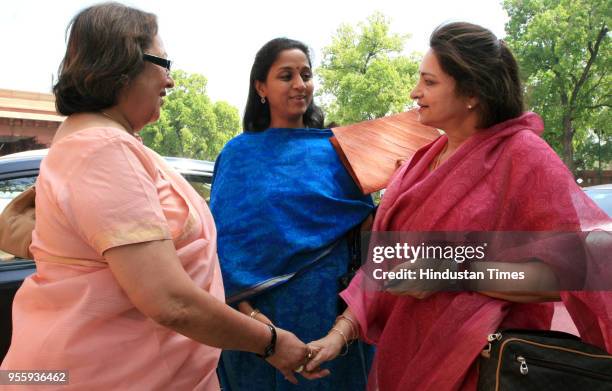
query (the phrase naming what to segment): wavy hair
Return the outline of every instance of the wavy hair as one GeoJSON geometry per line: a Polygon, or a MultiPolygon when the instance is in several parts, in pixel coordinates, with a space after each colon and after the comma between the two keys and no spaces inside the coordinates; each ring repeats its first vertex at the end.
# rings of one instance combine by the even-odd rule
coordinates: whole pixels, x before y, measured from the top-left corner
{"type": "Polygon", "coordinates": [[[81,11],[72,19],[67,28],[70,32],[65,55],[59,67],[57,83],[53,87],[53,92],[56,98],[56,107],[58,112],[64,115],[69,115],[80,112],[97,111],[116,105],[118,92],[144,69],[143,54],[146,49],[151,46],[158,29],[156,15],[117,3],[111,2],[92,6],[81,11]]]}
{"type": "Polygon", "coordinates": [[[519,68],[516,60],[504,41],[498,39],[490,30],[474,24],[463,22],[457,22],[442,25],[435,29],[430,38],[430,46],[444,71],[455,79],[457,92],[461,96],[475,96],[478,100],[479,128],[486,128],[509,119],[520,116],[524,109],[522,88],[519,75],[519,68]]]}

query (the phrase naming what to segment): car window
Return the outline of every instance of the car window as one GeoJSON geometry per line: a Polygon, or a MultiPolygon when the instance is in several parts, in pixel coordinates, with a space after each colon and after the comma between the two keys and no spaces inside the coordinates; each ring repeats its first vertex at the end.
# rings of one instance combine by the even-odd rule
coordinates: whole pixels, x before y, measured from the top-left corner
{"type": "MultiPolygon", "coordinates": [[[[0,212],[17,196],[35,183],[37,176],[30,176],[0,180],[0,212]]],[[[0,250],[0,261],[6,265],[21,259],[19,258],[15,258],[13,255],[0,250]]]]}
{"type": "Polygon", "coordinates": [[[8,204],[9,202],[35,183],[37,176],[30,176],[26,177],[16,178],[0,180],[0,213],[8,204]]]}
{"type": "Polygon", "coordinates": [[[585,191],[590,198],[602,209],[610,216],[612,216],[612,190],[604,189],[590,189],[585,191]]]}
{"type": "MultiPolygon", "coordinates": [[[[30,175],[17,178],[13,178],[0,180],[0,212],[16,197],[36,182],[37,175],[30,175]]],[[[196,174],[190,173],[183,175],[190,184],[207,203],[209,203],[211,186],[212,174],[196,174]]],[[[16,258],[12,255],[0,250],[0,268],[17,263],[25,262],[20,258],[16,258]]]]}
{"type": "Polygon", "coordinates": [[[209,176],[198,175],[188,174],[183,175],[190,184],[206,202],[208,205],[210,201],[211,183],[211,177],[209,176]]]}

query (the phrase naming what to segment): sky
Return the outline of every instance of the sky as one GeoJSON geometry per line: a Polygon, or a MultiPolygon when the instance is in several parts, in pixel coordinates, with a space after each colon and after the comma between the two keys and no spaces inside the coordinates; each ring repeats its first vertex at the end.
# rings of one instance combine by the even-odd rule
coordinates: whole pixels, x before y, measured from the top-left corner
{"type": "MultiPolygon", "coordinates": [[[[123,3],[158,15],[159,31],[169,57],[173,62],[173,68],[203,74],[208,80],[207,92],[213,101],[224,100],[235,106],[242,112],[247,96],[250,70],[254,56],[258,49],[269,40],[281,36],[301,40],[312,49],[314,68],[320,63],[322,49],[330,44],[334,33],[342,23],[356,25],[378,10],[391,20],[391,32],[411,35],[405,46],[406,53],[427,51],[429,34],[441,23],[451,21],[468,21],[489,28],[501,39],[504,35],[504,26],[508,18],[499,0],[369,0],[334,0],[286,1],[268,0],[250,1],[228,0],[216,1],[154,0],[130,0],[123,3]]],[[[9,0],[0,6],[0,88],[39,92],[50,92],[53,78],[65,51],[65,32],[70,19],[80,10],[99,1],[48,0],[9,0]]]]}

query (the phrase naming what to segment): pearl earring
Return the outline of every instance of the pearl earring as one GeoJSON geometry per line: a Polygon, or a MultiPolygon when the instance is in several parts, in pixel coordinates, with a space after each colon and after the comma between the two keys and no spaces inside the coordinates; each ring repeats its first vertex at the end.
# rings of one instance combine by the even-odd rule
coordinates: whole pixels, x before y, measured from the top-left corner
{"type": "Polygon", "coordinates": [[[469,111],[470,110],[472,109],[472,105],[468,105],[467,107],[469,111]]]}

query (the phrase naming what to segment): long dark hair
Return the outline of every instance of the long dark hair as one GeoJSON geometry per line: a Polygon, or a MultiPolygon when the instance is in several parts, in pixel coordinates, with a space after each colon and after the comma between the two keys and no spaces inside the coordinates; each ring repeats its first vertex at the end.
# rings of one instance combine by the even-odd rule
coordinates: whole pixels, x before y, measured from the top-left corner
{"type": "MultiPolygon", "coordinates": [[[[265,44],[257,53],[251,69],[249,84],[249,91],[243,119],[243,131],[262,131],[269,128],[271,120],[269,103],[267,102],[262,104],[255,87],[255,81],[265,82],[271,67],[282,51],[294,49],[299,49],[304,53],[310,66],[312,66],[309,50],[306,45],[299,41],[286,38],[276,38],[265,44]]],[[[303,120],[304,126],[311,128],[322,128],[324,121],[324,115],[321,109],[312,101],[303,116],[303,120]]]]}
{"type": "Polygon", "coordinates": [[[521,115],[523,111],[523,94],[520,81],[518,65],[513,55],[503,40],[498,40],[490,30],[474,24],[463,22],[456,22],[439,26],[432,34],[430,40],[430,46],[439,62],[442,69],[456,80],[457,93],[461,96],[474,96],[478,98],[479,107],[477,108],[480,119],[478,127],[487,128],[493,125],[521,115]]]}

